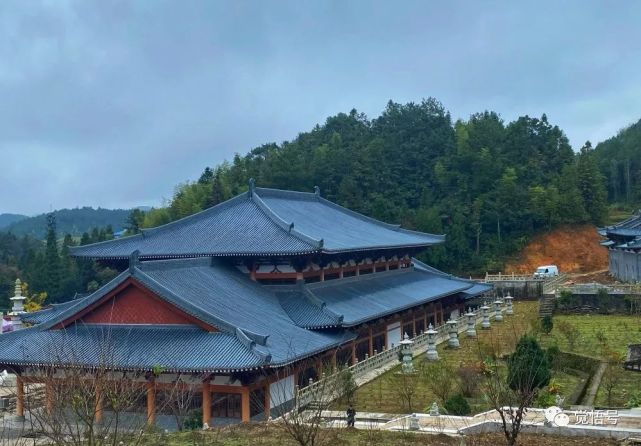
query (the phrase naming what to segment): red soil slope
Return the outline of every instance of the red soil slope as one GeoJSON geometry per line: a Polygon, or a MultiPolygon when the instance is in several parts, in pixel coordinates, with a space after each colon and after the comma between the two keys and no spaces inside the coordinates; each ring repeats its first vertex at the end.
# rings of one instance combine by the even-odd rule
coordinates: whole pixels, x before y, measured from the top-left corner
{"type": "Polygon", "coordinates": [[[598,235],[596,226],[591,225],[561,227],[554,230],[534,237],[531,241],[516,258],[506,264],[506,273],[533,273],[538,266],[552,264],[557,265],[561,273],[584,273],[608,269],[608,260],[607,249],[599,245],[599,241],[603,239],[598,235]]]}

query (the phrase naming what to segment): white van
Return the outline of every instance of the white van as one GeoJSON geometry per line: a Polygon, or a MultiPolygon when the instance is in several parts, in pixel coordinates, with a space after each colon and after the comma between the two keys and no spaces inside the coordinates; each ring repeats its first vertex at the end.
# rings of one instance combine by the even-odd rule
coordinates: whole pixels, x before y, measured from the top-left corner
{"type": "Polygon", "coordinates": [[[555,265],[544,265],[546,266],[541,266],[537,268],[533,275],[534,278],[545,278],[557,276],[559,275],[558,267],[555,265]]]}

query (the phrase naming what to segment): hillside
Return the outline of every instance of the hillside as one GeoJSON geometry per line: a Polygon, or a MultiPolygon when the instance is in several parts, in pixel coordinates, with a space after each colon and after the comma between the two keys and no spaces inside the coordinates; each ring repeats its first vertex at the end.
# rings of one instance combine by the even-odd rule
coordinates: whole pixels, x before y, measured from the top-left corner
{"type": "MultiPolygon", "coordinates": [[[[94,228],[103,228],[110,225],[114,231],[120,230],[124,227],[131,210],[120,209],[114,210],[100,208],[82,207],[84,208],[65,209],[54,211],[58,233],[62,235],[68,233],[74,236],[79,236],[85,232],[89,232],[94,228]]],[[[39,239],[45,239],[47,228],[47,223],[46,214],[42,214],[37,216],[24,219],[11,224],[2,230],[13,233],[18,236],[29,235],[39,239]]]]}
{"type": "Polygon", "coordinates": [[[432,98],[416,103],[401,104],[390,101],[380,116],[371,119],[355,110],[327,118],[325,123],[280,144],[265,144],[218,166],[206,168],[196,182],[179,185],[168,207],[149,211],[136,222],[142,228],[154,227],[186,216],[221,202],[246,190],[249,179],[253,178],[258,186],[311,192],[318,185],[323,197],[356,211],[389,223],[399,223],[409,229],[448,235],[445,245],[430,250],[420,259],[452,273],[474,274],[490,269],[502,269],[504,259],[514,253],[532,234],[563,225],[594,223],[602,225],[607,214],[606,190],[590,145],[575,153],[562,130],[548,121],[546,114],[537,119],[526,115],[507,123],[495,112],[476,113],[467,120],[453,122],[450,113],[436,100],[432,98]]]}
{"type": "Polygon", "coordinates": [[[16,214],[2,213],[4,214],[0,214],[0,230],[1,230],[12,224],[17,222],[28,218],[27,216],[16,214]]]}
{"type": "Polygon", "coordinates": [[[596,146],[594,153],[599,165],[600,171],[607,179],[608,198],[611,202],[624,203],[630,206],[641,203],[641,119],[637,122],[623,129],[615,136],[600,143],[596,146]]]}
{"type": "Polygon", "coordinates": [[[607,249],[600,246],[599,241],[603,238],[598,235],[596,226],[591,225],[580,225],[576,226],[563,226],[553,230],[536,236],[514,259],[506,264],[506,272],[524,273],[533,273],[538,266],[550,264],[556,264],[562,273],[586,273],[604,270],[608,268],[608,262],[607,249]]]}

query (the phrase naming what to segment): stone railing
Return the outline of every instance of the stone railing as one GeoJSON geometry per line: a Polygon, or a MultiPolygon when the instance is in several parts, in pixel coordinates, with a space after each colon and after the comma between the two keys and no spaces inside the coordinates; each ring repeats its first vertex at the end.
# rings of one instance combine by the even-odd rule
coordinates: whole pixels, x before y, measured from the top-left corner
{"type": "MultiPolygon", "coordinates": [[[[371,356],[366,356],[365,360],[359,361],[343,370],[338,371],[309,384],[302,389],[297,386],[295,394],[297,409],[302,408],[315,401],[329,401],[333,400],[341,395],[341,373],[349,373],[355,382],[370,372],[384,368],[392,364],[398,364],[398,357],[401,350],[401,345],[394,345],[390,348],[376,353],[371,356]]],[[[429,340],[427,332],[423,332],[412,338],[412,349],[414,357],[425,352],[429,340]]],[[[446,342],[449,336],[445,323],[435,327],[438,332],[434,339],[436,345],[446,342]]],[[[463,333],[467,328],[467,316],[463,315],[457,319],[457,333],[463,333]]],[[[483,316],[481,310],[476,310],[475,326],[482,322],[483,316]]],[[[494,320],[496,312],[494,305],[490,305],[489,318],[494,320]]],[[[505,305],[502,305],[502,312],[505,312],[505,305]]],[[[361,381],[360,385],[365,384],[361,381]]]]}
{"type": "Polygon", "coordinates": [[[544,279],[539,279],[535,278],[530,274],[517,274],[513,273],[509,274],[503,274],[499,272],[498,274],[488,274],[487,272],[484,281],[487,283],[505,281],[539,281],[544,279]]]}
{"type": "Polygon", "coordinates": [[[543,286],[543,294],[550,294],[554,293],[557,288],[567,280],[567,276],[564,274],[559,274],[559,275],[549,279],[545,280],[543,286]]]}

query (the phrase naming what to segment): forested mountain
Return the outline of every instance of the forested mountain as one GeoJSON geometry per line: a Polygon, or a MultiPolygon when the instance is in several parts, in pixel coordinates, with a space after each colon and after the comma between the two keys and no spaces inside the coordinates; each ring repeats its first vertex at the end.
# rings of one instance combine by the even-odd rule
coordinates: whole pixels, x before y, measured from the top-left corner
{"type": "MultiPolygon", "coordinates": [[[[62,235],[57,232],[55,213],[46,215],[46,242],[27,235],[19,237],[12,233],[0,232],[0,311],[7,311],[10,306],[9,298],[13,295],[15,279],[19,277],[28,289],[22,290],[29,296],[46,292],[46,303],[60,302],[73,298],[76,293],[83,293],[94,290],[114,277],[118,272],[89,260],[75,260],[69,256],[69,247],[78,244],[70,234],[62,235]]],[[[108,240],[114,236],[108,227],[100,229],[96,228],[82,234],[80,245],[108,240]]]]}
{"type": "Polygon", "coordinates": [[[81,245],[113,237],[112,229],[125,227],[132,233],[181,218],[221,202],[246,190],[250,178],[255,178],[257,186],[310,191],[317,184],[326,198],[363,213],[388,222],[400,223],[408,228],[448,235],[445,245],[430,249],[423,260],[446,270],[467,275],[502,269],[504,261],[527,243],[533,235],[561,224],[589,223],[602,224],[607,213],[607,196],[619,200],[639,201],[639,123],[593,149],[589,141],[577,152],[572,150],[562,130],[543,115],[539,118],[524,116],[507,123],[496,113],[487,111],[453,122],[448,111],[437,100],[430,99],[417,103],[401,104],[390,102],[379,117],[370,119],[355,110],[329,117],[325,122],[287,142],[265,144],[212,168],[206,167],[197,181],[178,185],[169,206],[152,210],[114,211],[88,208],[58,211],[13,225],[10,234],[0,234],[0,308],[7,307],[12,282],[18,276],[27,281],[32,292],[47,292],[49,303],[69,299],[77,292],[91,291],[112,278],[117,272],[88,260],[77,261],[69,257],[67,248],[77,242],[70,235],[82,232],[81,245]],[[607,168],[616,162],[626,168],[615,176],[607,168]],[[17,234],[34,234],[45,242],[17,234]]]}
{"type": "MultiPolygon", "coordinates": [[[[75,236],[79,236],[85,232],[89,232],[94,228],[102,228],[110,226],[116,231],[124,227],[129,214],[130,210],[117,209],[115,210],[99,208],[95,209],[90,207],[81,207],[83,208],[65,209],[57,210],[53,212],[57,223],[58,232],[75,236]]],[[[37,216],[21,220],[7,226],[3,230],[19,236],[28,235],[40,239],[45,239],[47,232],[47,214],[42,214],[37,216]]]]}
{"type": "Polygon", "coordinates": [[[265,144],[216,167],[206,168],[197,182],[179,185],[169,206],[144,213],[139,211],[132,215],[129,228],[134,232],[140,227],[153,227],[188,215],[218,203],[246,190],[249,178],[255,178],[258,186],[311,191],[314,185],[320,186],[323,196],[350,208],[379,219],[423,231],[448,234],[445,246],[431,249],[426,260],[449,271],[470,273],[501,268],[504,257],[524,245],[531,234],[564,223],[602,223],[607,211],[605,180],[599,170],[593,149],[588,142],[576,155],[562,130],[548,121],[545,115],[540,118],[524,116],[506,124],[496,113],[488,111],[472,115],[468,120],[452,122],[450,114],[437,100],[430,99],[417,103],[400,104],[390,101],[381,116],[371,120],[354,110],[328,118],[326,122],[288,142],[265,144]]]}
{"type": "Polygon", "coordinates": [[[608,178],[607,185],[609,199],[613,202],[632,205],[641,203],[641,119],[638,122],[622,130],[615,136],[597,145],[595,152],[602,174],[608,178]]]}
{"type": "Polygon", "coordinates": [[[1,230],[12,224],[25,219],[29,217],[26,216],[17,214],[2,213],[4,214],[0,214],[0,230],[1,230]]]}

